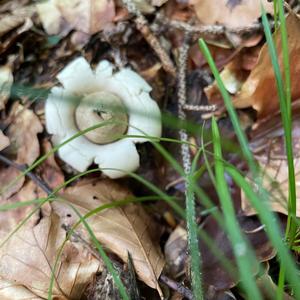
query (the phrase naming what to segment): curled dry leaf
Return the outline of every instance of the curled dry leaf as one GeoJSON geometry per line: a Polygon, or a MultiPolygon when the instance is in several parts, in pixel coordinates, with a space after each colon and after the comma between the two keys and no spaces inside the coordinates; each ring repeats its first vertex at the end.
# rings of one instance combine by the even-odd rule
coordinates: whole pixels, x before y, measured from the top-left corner
{"type": "Polygon", "coordinates": [[[11,85],[12,87],[13,81],[13,77],[12,70],[10,65],[0,66],[0,110],[4,109],[7,101],[10,95],[11,85]]]}
{"type": "Polygon", "coordinates": [[[2,278],[0,278],[0,296],[1,300],[43,300],[43,299],[37,296],[22,285],[15,282],[6,280],[2,278]]]}
{"type": "MultiPolygon", "coordinates": [[[[279,110],[279,102],[277,93],[276,82],[272,65],[269,54],[267,45],[265,44],[262,48],[255,68],[252,70],[248,78],[237,95],[233,98],[234,104],[237,108],[243,108],[251,106],[258,111],[259,118],[264,118],[279,110]]],[[[300,32],[300,21],[296,14],[290,13],[286,20],[288,42],[288,46],[291,72],[291,88],[292,100],[297,100],[300,96],[300,87],[299,83],[300,71],[300,42],[299,38],[300,32]]],[[[274,35],[274,40],[277,50],[280,68],[283,72],[283,55],[281,43],[280,33],[278,30],[274,35]]]]}
{"type": "MultiPolygon", "coordinates": [[[[44,217],[36,226],[23,226],[18,232],[13,235],[0,251],[0,276],[4,279],[24,286],[37,296],[44,299],[47,298],[50,280],[52,271],[59,249],[65,238],[66,234],[62,227],[58,216],[54,213],[48,217],[44,217]]],[[[86,287],[101,265],[99,261],[91,256],[80,244],[68,242],[67,243],[58,262],[58,267],[55,276],[55,281],[53,291],[53,296],[57,299],[61,300],[74,299],[80,299],[86,287]]]]}
{"type": "Polygon", "coordinates": [[[198,18],[204,24],[209,25],[213,25],[220,24],[225,26],[229,28],[246,27],[250,25],[259,19],[261,15],[261,4],[263,4],[265,8],[268,13],[273,14],[273,4],[265,0],[243,0],[245,1],[235,0],[190,0],[189,3],[193,5],[198,18]]]}
{"type": "Polygon", "coordinates": [[[185,268],[185,264],[188,258],[187,255],[187,232],[182,226],[177,226],[175,230],[171,234],[166,242],[164,250],[166,259],[166,267],[167,271],[171,274],[173,278],[180,276],[184,272],[185,268]]]}
{"type": "Polygon", "coordinates": [[[1,130],[0,131],[0,151],[1,151],[6,148],[9,145],[10,141],[9,143],[9,138],[5,136],[1,130]]]}
{"type": "MultiPolygon", "coordinates": [[[[89,224],[98,240],[111,251],[115,253],[125,262],[127,262],[128,256],[128,252],[131,254],[135,269],[140,279],[144,281],[149,286],[157,289],[160,293],[160,288],[157,281],[164,266],[164,260],[158,242],[153,241],[149,231],[152,221],[139,204],[130,204],[123,206],[110,208],[100,212],[88,219],[89,224]]],[[[73,187],[67,188],[65,192],[62,194],[63,198],[69,200],[79,210],[82,215],[105,204],[108,204],[132,196],[128,191],[112,181],[108,180],[97,181],[85,180],[73,187]]],[[[69,208],[58,203],[53,203],[55,210],[61,217],[65,217],[65,222],[69,222],[70,226],[78,219],[69,208]]]]}

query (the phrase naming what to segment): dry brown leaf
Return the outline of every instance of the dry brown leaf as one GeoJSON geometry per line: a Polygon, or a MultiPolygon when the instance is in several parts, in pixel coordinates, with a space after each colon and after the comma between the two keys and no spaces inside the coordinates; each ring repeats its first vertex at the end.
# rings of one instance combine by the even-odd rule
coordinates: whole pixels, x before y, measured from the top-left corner
{"type": "Polygon", "coordinates": [[[38,297],[33,293],[30,291],[25,287],[12,281],[10,281],[0,278],[0,299],[3,300],[43,300],[42,298],[38,297]]]}
{"type": "MultiPolygon", "coordinates": [[[[255,157],[257,160],[263,173],[262,182],[263,187],[270,193],[270,200],[269,204],[272,210],[287,215],[288,213],[288,195],[289,191],[288,168],[287,159],[285,153],[283,130],[273,127],[271,132],[267,134],[267,128],[270,128],[270,124],[263,124],[264,128],[260,135],[262,136],[261,141],[252,141],[253,145],[256,145],[256,148],[252,149],[256,152],[255,157]]],[[[295,175],[297,194],[297,208],[296,215],[300,218],[300,137],[299,130],[300,126],[300,122],[295,120],[294,125],[293,136],[294,162],[296,177],[295,175]]],[[[252,207],[248,201],[244,193],[242,191],[242,208],[245,215],[255,215],[256,211],[252,207]]],[[[279,126],[281,124],[277,117],[279,126]]]]}
{"type": "Polygon", "coordinates": [[[25,19],[31,18],[35,11],[35,7],[33,6],[27,6],[23,7],[19,7],[15,9],[10,12],[3,14],[0,15],[0,36],[21,25],[27,20],[25,19]]]}
{"type": "MultiPolygon", "coordinates": [[[[152,240],[149,231],[152,222],[150,218],[144,211],[140,205],[134,204],[108,209],[98,213],[88,220],[90,225],[98,240],[111,251],[115,253],[126,263],[128,259],[128,251],[131,254],[136,271],[140,279],[144,281],[149,286],[157,289],[160,293],[160,288],[157,281],[164,265],[164,260],[158,243],[152,240]]],[[[131,196],[129,192],[114,182],[109,180],[94,181],[86,180],[74,187],[68,188],[62,195],[64,199],[68,199],[83,215],[99,206],[131,196]]],[[[53,203],[54,207],[58,214],[66,218],[65,222],[70,222],[70,225],[77,220],[76,216],[67,206],[63,206],[58,203],[53,203]]]]}
{"type": "MultiPolygon", "coordinates": [[[[20,222],[25,219],[26,216],[34,209],[33,205],[15,209],[11,209],[7,211],[2,211],[0,214],[0,239],[4,238],[8,234],[15,229],[20,222]]],[[[38,198],[38,193],[36,185],[31,181],[29,181],[14,195],[8,199],[0,199],[0,205],[13,205],[13,204],[31,200],[38,198]]],[[[39,217],[39,211],[37,211],[30,219],[28,222],[33,225],[38,221],[39,217]]]]}
{"type": "MultiPolygon", "coordinates": [[[[15,161],[20,164],[31,164],[36,160],[40,153],[39,142],[37,136],[38,133],[42,132],[43,128],[37,116],[29,109],[25,109],[22,105],[15,103],[13,106],[10,116],[12,122],[7,132],[10,142],[10,146],[5,150],[12,158],[16,158],[15,161]]],[[[24,181],[24,177],[20,178],[16,183],[11,184],[21,173],[13,167],[8,167],[0,164],[0,188],[1,192],[0,199],[2,201],[13,195],[15,193],[23,186],[24,181]]]]}
{"type": "Polygon", "coordinates": [[[10,144],[9,139],[9,138],[5,136],[1,130],[0,131],[0,151],[2,151],[4,149],[10,144]]]}
{"type": "Polygon", "coordinates": [[[36,135],[44,130],[39,119],[31,110],[25,108],[21,105],[15,102],[11,115],[13,118],[13,122],[10,126],[7,134],[11,142],[10,151],[16,154],[17,158],[16,161],[21,164],[25,164],[30,165],[39,157],[40,151],[39,142],[36,135]]]}
{"type": "Polygon", "coordinates": [[[273,4],[265,0],[246,0],[242,1],[236,0],[190,0],[189,3],[193,5],[196,13],[199,19],[203,24],[210,25],[220,24],[225,26],[229,28],[246,27],[250,25],[260,18],[261,14],[261,2],[265,8],[268,13],[273,14],[273,4]]]}
{"type": "MultiPolygon", "coordinates": [[[[234,103],[237,108],[243,108],[251,106],[259,112],[259,118],[268,117],[279,109],[279,102],[277,93],[276,82],[274,75],[273,69],[269,54],[267,45],[265,44],[262,49],[259,56],[256,67],[252,71],[238,94],[233,99],[234,103]]],[[[300,76],[300,42],[299,38],[300,32],[300,20],[295,14],[291,13],[286,19],[288,42],[289,56],[291,64],[291,85],[292,99],[295,100],[300,97],[300,86],[298,80],[300,76]]],[[[279,30],[275,34],[274,39],[278,54],[278,58],[281,70],[283,70],[282,60],[283,62],[280,34],[279,30]]]]}
{"type": "MultiPolygon", "coordinates": [[[[42,179],[47,183],[50,188],[54,189],[63,184],[64,182],[64,175],[57,163],[54,155],[50,155],[39,167],[39,172],[40,174],[42,179]]],[[[44,153],[45,154],[52,150],[52,147],[50,142],[46,139],[42,141],[43,154],[44,153]]]]}
{"type": "MultiPolygon", "coordinates": [[[[54,265],[59,249],[65,238],[66,232],[62,229],[59,217],[54,213],[48,217],[44,217],[38,224],[33,227],[29,226],[24,226],[17,232],[13,235],[0,251],[0,276],[6,280],[15,282],[24,286],[36,295],[43,298],[47,298],[52,269],[54,265]]],[[[56,278],[53,290],[53,296],[60,300],[75,299],[80,299],[87,285],[90,281],[101,265],[99,261],[88,253],[81,244],[68,242],[59,261],[55,277],[56,278]]]]}
{"type": "Polygon", "coordinates": [[[96,33],[100,31],[110,23],[111,23],[115,15],[115,5],[113,0],[53,0],[55,4],[58,8],[63,16],[69,23],[74,29],[90,34],[96,33]]]}

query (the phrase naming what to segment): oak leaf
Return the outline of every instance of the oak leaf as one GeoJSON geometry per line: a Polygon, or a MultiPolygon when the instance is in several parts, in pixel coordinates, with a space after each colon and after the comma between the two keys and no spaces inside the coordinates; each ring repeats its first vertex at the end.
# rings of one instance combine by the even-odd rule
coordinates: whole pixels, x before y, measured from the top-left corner
{"type": "MultiPolygon", "coordinates": [[[[158,243],[153,240],[150,231],[153,222],[140,205],[131,203],[125,206],[121,206],[104,210],[89,218],[88,221],[95,235],[102,245],[118,255],[124,262],[127,262],[129,252],[132,257],[135,269],[140,279],[144,281],[147,285],[160,291],[158,283],[158,279],[164,266],[164,260],[158,243]]],[[[100,206],[106,204],[132,196],[128,191],[112,181],[108,180],[85,180],[73,187],[68,188],[61,196],[66,199],[76,207],[80,212],[83,215],[100,206]]],[[[57,203],[53,203],[55,211],[71,225],[79,219],[74,214],[68,206],[57,203]]]]}
{"type": "MultiPolygon", "coordinates": [[[[6,244],[0,250],[0,276],[4,279],[24,286],[38,297],[47,298],[50,280],[55,261],[66,235],[65,230],[61,228],[61,223],[59,217],[54,213],[41,219],[39,223],[33,227],[31,226],[24,226],[10,238],[6,244]]],[[[72,243],[68,241],[58,262],[58,268],[56,269],[53,295],[57,300],[80,299],[86,287],[90,282],[101,265],[97,259],[93,257],[78,243],[72,243]]]]}

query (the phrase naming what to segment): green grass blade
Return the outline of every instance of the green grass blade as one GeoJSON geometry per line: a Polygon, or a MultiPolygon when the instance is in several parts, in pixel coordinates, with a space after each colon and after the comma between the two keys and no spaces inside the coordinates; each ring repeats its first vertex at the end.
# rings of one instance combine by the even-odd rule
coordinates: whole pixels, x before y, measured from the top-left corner
{"type": "Polygon", "coordinates": [[[221,141],[217,124],[214,118],[212,120],[212,129],[214,149],[215,159],[215,174],[217,193],[218,193],[225,220],[225,227],[233,248],[233,249],[241,277],[241,283],[247,295],[248,299],[262,299],[261,295],[253,278],[253,268],[256,264],[256,260],[248,244],[242,234],[238,223],[230,194],[225,177],[225,168],[222,159],[221,141]]]}
{"type": "Polygon", "coordinates": [[[225,106],[227,110],[233,126],[241,147],[242,152],[248,163],[250,169],[254,177],[257,178],[258,173],[258,169],[252,153],[249,146],[246,136],[240,125],[240,123],[236,112],[233,106],[230,95],[226,89],[216,66],[208,48],[204,40],[199,38],[199,45],[201,50],[207,61],[214,76],[222,96],[224,100],[225,106]]]}
{"type": "Polygon", "coordinates": [[[226,166],[226,171],[233,179],[243,190],[248,199],[257,212],[262,224],[265,224],[267,233],[274,247],[278,252],[280,260],[284,265],[287,271],[287,278],[291,284],[294,289],[296,299],[300,299],[300,295],[299,274],[294,262],[283,240],[282,241],[282,236],[278,221],[268,205],[267,206],[268,202],[264,199],[260,198],[253,190],[252,186],[245,180],[244,176],[239,173],[234,167],[226,166]]]}
{"type": "Polygon", "coordinates": [[[289,191],[289,211],[287,232],[289,232],[288,236],[292,245],[295,236],[297,227],[291,215],[296,215],[296,186],[295,179],[294,158],[293,151],[292,128],[290,96],[290,83],[289,66],[287,34],[286,30],[284,13],[283,10],[283,4],[281,0],[278,4],[279,8],[279,15],[281,23],[280,25],[282,36],[282,47],[284,59],[284,65],[287,88],[285,90],[278,59],[278,55],[273,40],[270,28],[268,22],[265,10],[262,8],[263,13],[262,18],[263,25],[268,47],[275,75],[276,82],[282,120],[284,131],[285,143],[288,165],[289,191]]]}

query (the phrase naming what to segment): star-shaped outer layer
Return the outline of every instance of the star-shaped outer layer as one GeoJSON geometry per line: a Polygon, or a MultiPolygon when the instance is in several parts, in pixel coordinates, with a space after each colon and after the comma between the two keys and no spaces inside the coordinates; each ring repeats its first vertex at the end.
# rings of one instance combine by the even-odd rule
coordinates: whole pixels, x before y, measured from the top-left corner
{"type": "Polygon", "coordinates": [[[116,178],[125,176],[127,172],[135,171],[139,166],[139,156],[134,143],[141,143],[149,140],[146,136],[161,137],[161,116],[159,108],[157,104],[149,95],[151,88],[143,78],[133,71],[125,67],[118,72],[114,72],[114,66],[109,62],[105,60],[100,62],[94,71],[83,57],[78,57],[67,66],[56,76],[63,87],[54,87],[47,99],[45,109],[47,132],[53,135],[53,143],[57,145],[62,143],[73,136],[78,132],[75,119],[75,109],[81,99],[89,94],[101,91],[107,91],[113,93],[121,98],[127,110],[129,121],[127,135],[142,135],[142,137],[132,137],[124,138],[108,144],[102,145],[93,143],[83,136],[78,137],[61,147],[58,151],[59,157],[80,172],[85,171],[94,161],[103,171],[103,173],[112,178],[116,178]],[[109,170],[109,168],[114,169],[121,169],[119,170],[109,170]]]}

